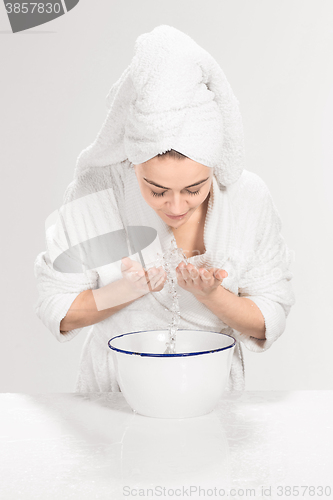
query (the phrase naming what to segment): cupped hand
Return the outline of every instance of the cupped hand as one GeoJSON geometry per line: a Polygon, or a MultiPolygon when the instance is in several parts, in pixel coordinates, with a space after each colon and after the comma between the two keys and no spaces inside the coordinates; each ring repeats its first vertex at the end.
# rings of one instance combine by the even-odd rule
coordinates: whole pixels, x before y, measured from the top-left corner
{"type": "Polygon", "coordinates": [[[213,293],[221,284],[224,278],[225,278],[229,275],[225,270],[213,267],[207,269],[203,268],[198,268],[191,264],[186,264],[182,262],[176,267],[177,275],[177,280],[180,287],[192,293],[197,297],[206,297],[213,293]]]}
{"type": "Polygon", "coordinates": [[[125,280],[130,290],[142,295],[143,295],[151,291],[156,292],[162,290],[167,279],[167,275],[162,266],[157,268],[155,267],[145,270],[139,262],[132,260],[128,257],[126,257],[121,260],[121,269],[122,275],[125,280]]]}

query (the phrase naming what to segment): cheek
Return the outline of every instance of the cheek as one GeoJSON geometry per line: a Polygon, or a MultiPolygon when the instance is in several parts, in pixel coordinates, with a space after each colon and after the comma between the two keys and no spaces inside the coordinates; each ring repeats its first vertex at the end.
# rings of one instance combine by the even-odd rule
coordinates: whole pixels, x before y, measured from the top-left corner
{"type": "Polygon", "coordinates": [[[144,199],[149,206],[155,209],[161,206],[163,202],[162,202],[160,198],[152,196],[150,193],[150,191],[146,189],[141,189],[141,193],[144,199]]]}
{"type": "Polygon", "coordinates": [[[162,206],[163,202],[158,199],[157,200],[155,199],[151,196],[149,196],[146,201],[151,207],[155,209],[159,209],[162,206]]]}
{"type": "Polygon", "coordinates": [[[204,193],[203,191],[203,194],[195,195],[192,196],[193,199],[191,204],[194,206],[198,206],[202,204],[206,199],[209,194],[210,189],[206,189],[204,193]]]}

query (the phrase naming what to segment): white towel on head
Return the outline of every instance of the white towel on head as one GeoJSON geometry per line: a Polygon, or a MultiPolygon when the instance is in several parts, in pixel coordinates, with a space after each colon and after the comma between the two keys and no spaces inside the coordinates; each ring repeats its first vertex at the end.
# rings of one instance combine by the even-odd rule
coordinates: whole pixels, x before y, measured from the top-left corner
{"type": "Polygon", "coordinates": [[[135,42],[134,56],[131,63],[110,90],[107,96],[108,114],[94,142],[87,148],[82,151],[77,160],[75,176],[79,175],[86,168],[117,164],[126,160],[134,164],[145,162],[160,153],[173,149],[196,161],[214,169],[215,176],[220,186],[226,186],[236,181],[240,176],[244,167],[244,145],[242,120],[238,102],[221,68],[211,55],[186,34],[171,26],[161,24],[148,33],[140,35],[135,42]]]}

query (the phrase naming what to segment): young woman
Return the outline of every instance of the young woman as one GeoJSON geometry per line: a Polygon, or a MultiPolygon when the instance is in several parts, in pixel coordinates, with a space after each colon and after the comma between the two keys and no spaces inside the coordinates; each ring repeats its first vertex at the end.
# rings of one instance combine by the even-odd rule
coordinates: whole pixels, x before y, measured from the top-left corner
{"type": "MultiPolygon", "coordinates": [[[[64,201],[67,208],[66,233],[72,243],[86,241],[99,235],[129,227],[153,228],[158,236],[162,251],[166,251],[174,239],[188,259],[177,266],[177,283],[179,288],[180,318],[179,328],[212,330],[232,335],[236,341],[228,389],[244,389],[244,367],[241,344],[253,351],[260,352],[267,349],[284,332],[287,316],[295,300],[290,285],[291,276],[288,249],[280,233],[281,221],[266,185],[257,175],[244,169],[242,163],[242,133],[238,104],[222,71],[214,60],[186,35],[169,26],[160,26],[136,40],[136,53],[131,65],[112,88],[108,96],[109,112],[96,141],[80,154],[74,180],[67,189],[64,201]]],[[[82,353],[76,391],[118,391],[108,340],[116,335],[131,331],[165,329],[170,321],[171,298],[165,288],[166,274],[161,266],[145,269],[129,256],[122,259],[117,274],[113,263],[70,273],[57,270],[54,263],[64,241],[59,228],[47,237],[48,250],[38,255],[34,266],[40,292],[36,313],[60,342],[70,340],[85,327],[90,327],[82,353]]]]}

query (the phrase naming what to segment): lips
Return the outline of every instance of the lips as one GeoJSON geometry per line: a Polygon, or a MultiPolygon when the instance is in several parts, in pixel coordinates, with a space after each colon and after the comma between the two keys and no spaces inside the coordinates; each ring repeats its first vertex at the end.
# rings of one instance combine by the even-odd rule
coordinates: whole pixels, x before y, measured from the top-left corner
{"type": "Polygon", "coordinates": [[[186,213],[177,215],[169,214],[165,214],[171,217],[179,217],[185,215],[186,215],[187,211],[186,213]]]}
{"type": "Polygon", "coordinates": [[[185,213],[180,215],[174,215],[164,214],[167,215],[169,218],[174,219],[178,219],[182,218],[186,216],[188,212],[185,213]]]}

